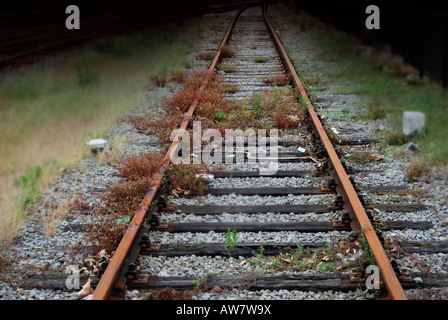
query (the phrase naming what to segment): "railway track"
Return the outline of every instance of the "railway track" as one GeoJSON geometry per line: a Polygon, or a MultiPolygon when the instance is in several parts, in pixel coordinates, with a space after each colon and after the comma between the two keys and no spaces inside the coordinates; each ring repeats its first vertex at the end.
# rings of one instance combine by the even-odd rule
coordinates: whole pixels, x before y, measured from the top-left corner
{"type": "MultiPolygon", "coordinates": [[[[269,22],[266,9],[253,7],[240,10],[235,17],[224,15],[231,23],[209,66],[223,86],[230,86],[226,98],[248,108],[248,114],[259,112],[260,104],[271,103],[280,107],[291,105],[299,117],[292,119],[294,126],[279,130],[279,140],[274,139],[273,131],[268,143],[257,148],[247,143],[230,157],[223,157],[225,164],[211,165],[209,174],[214,175],[202,197],[164,191],[165,172],[173,166],[170,155],[180,146],[179,138],[172,142],[159,169],[153,177],[154,185],[146,194],[111,258],[99,258],[99,273],[81,274],[81,286],[89,281],[95,290],[91,299],[129,299],[129,292],[154,299],[194,298],[199,300],[224,299],[324,299],[329,296],[346,299],[405,299],[408,289],[429,290],[446,287],[447,273],[438,273],[444,266],[432,268],[430,261],[437,255],[437,263],[443,262],[448,252],[448,243],[444,241],[432,241],[425,238],[413,238],[414,232],[440,232],[439,207],[430,202],[395,201],[401,197],[406,197],[407,187],[393,178],[371,179],[367,177],[384,174],[383,166],[353,170],[340,161],[348,150],[371,150],[376,144],[367,134],[352,133],[347,136],[332,134],[331,125],[313,111],[323,102],[311,103],[280,41],[284,33],[281,22],[277,33],[269,22]],[[373,264],[380,269],[380,289],[367,290],[369,272],[365,269],[373,264]],[[273,174],[268,175],[260,170],[272,163],[279,165],[273,174]],[[414,268],[411,259],[419,257],[429,265],[414,268]],[[396,242],[390,235],[394,233],[411,234],[396,242]],[[383,194],[397,194],[393,201],[383,201],[383,194]],[[225,47],[233,47],[234,55],[225,58],[225,47]],[[268,154],[260,155],[255,151],[266,150],[268,154]],[[271,162],[262,160],[271,156],[271,162]]],[[[92,193],[86,206],[80,204],[78,216],[73,215],[58,228],[58,234],[41,242],[34,239],[35,235],[41,236],[36,219],[6,257],[19,256],[16,267],[4,268],[6,279],[11,278],[11,291],[6,296],[31,298],[59,296],[79,298],[75,292],[67,293],[67,273],[61,274],[61,267],[79,264],[78,271],[88,268],[85,256],[98,258],[96,248],[89,246],[85,240],[90,220],[97,218],[93,200],[118,179],[114,165],[100,165],[94,155],[82,169],[86,175],[63,176],[68,182],[57,185],[57,189],[73,188],[81,176],[85,193],[92,193]],[[92,181],[92,171],[99,179],[92,181]],[[69,244],[84,246],[71,248],[69,244]],[[31,269],[24,273],[24,267],[31,269]]],[[[205,81],[198,91],[198,95],[185,114],[180,127],[191,131],[193,121],[201,120],[200,94],[209,92],[205,81]]],[[[153,137],[139,131],[138,138],[144,141],[138,150],[154,145],[153,137]]],[[[318,96],[334,104],[332,94],[318,96]]],[[[0,283],[0,299],[5,281],[3,276],[0,283]]],[[[229,128],[239,128],[238,124],[228,123],[229,128]]],[[[211,51],[209,44],[202,48],[211,51]]],[[[262,121],[262,128],[270,123],[262,121]]]]}
{"type": "MultiPolygon", "coordinates": [[[[225,82],[238,86],[238,90],[228,95],[229,99],[254,101],[252,96],[263,90],[273,88],[262,79],[284,74],[289,76],[286,88],[296,88],[300,94],[296,107],[306,107],[307,120],[296,127],[287,138],[279,138],[279,153],[273,162],[278,162],[279,168],[274,175],[265,176],[258,171],[261,160],[246,164],[228,164],[212,172],[214,179],[202,198],[179,199],[164,194],[160,188],[164,173],[170,164],[170,156],[179,145],[179,138],[175,139],[167,152],[162,166],[155,176],[155,186],[148,191],[114,255],[105,267],[93,295],[93,299],[122,299],[127,290],[138,289],[150,290],[169,287],[179,291],[206,288],[222,291],[231,288],[319,291],[352,291],[359,288],[366,289],[368,275],[366,255],[370,254],[370,263],[379,268],[381,286],[369,291],[370,297],[403,300],[407,299],[404,289],[435,285],[445,280],[443,275],[428,275],[422,283],[414,280],[415,276],[401,270],[393,258],[404,250],[409,253],[416,252],[420,249],[415,243],[391,243],[383,239],[383,230],[423,229],[432,227],[432,222],[386,221],[375,218],[375,211],[415,211],[424,209],[423,205],[377,204],[364,203],[362,193],[349,176],[357,172],[346,168],[335,149],[334,144],[368,144],[372,141],[330,141],[327,131],[316,113],[276,32],[269,20],[266,7],[241,10],[232,20],[220,47],[209,69],[213,70],[220,66],[231,66],[232,72],[219,71],[225,82]],[[209,256],[224,262],[225,271],[211,269],[207,274],[196,274],[193,267],[191,276],[168,275],[163,269],[184,263],[186,267],[191,256],[209,256]],[[346,254],[345,260],[356,259],[356,251],[363,252],[364,265],[351,268],[344,267],[323,269],[337,248],[340,257],[346,254]],[[307,259],[319,259],[307,272],[293,267],[294,255],[298,252],[307,259]],[[260,272],[260,259],[275,256],[277,267],[266,273],[260,272]],[[236,51],[231,58],[221,58],[222,47],[229,45],[236,51]],[[330,234],[331,241],[302,241],[305,234],[321,240],[321,234],[330,234]],[[233,198],[246,201],[244,205],[232,203],[233,198]],[[314,204],[303,204],[311,198],[318,199],[314,204]],[[285,204],[276,204],[275,199],[286,199],[285,204]],[[301,218],[311,213],[313,219],[301,218]],[[310,180],[317,179],[317,187],[310,180]]],[[[180,128],[188,129],[198,103],[196,99],[186,114],[180,128]]],[[[387,192],[393,190],[403,190],[401,186],[375,186],[363,192],[387,192]]],[[[199,96],[204,90],[205,82],[199,90],[199,96]]],[[[253,103],[247,106],[252,109],[256,107],[253,103]]],[[[247,145],[244,152],[250,152],[247,145]]]]}

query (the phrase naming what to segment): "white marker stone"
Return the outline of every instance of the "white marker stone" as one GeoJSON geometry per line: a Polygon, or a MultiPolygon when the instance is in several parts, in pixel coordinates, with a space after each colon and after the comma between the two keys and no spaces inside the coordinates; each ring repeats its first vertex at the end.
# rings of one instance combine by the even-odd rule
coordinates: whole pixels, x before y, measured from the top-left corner
{"type": "Polygon", "coordinates": [[[419,133],[418,134],[422,133],[425,125],[425,114],[421,112],[417,112],[405,111],[403,115],[403,133],[409,136],[415,133],[419,133]]]}
{"type": "Polygon", "coordinates": [[[106,143],[106,140],[102,139],[94,139],[89,141],[85,144],[89,147],[94,151],[101,150],[105,147],[106,143]]]}

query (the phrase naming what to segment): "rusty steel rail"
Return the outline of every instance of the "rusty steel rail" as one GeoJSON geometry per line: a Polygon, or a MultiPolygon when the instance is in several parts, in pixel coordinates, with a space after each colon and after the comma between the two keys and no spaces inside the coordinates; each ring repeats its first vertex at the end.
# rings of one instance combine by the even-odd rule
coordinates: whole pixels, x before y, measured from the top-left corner
{"type": "MultiPolygon", "coordinates": [[[[114,299],[113,292],[113,288],[128,253],[135,242],[136,235],[146,219],[147,213],[150,208],[161,185],[165,173],[171,162],[171,155],[175,152],[180,140],[181,136],[177,136],[171,144],[164,158],[161,166],[154,176],[152,187],[146,194],[143,199],[121,241],[100,280],[93,294],[92,300],[103,300],[114,299]]],[[[227,44],[237,19],[245,8],[241,8],[234,16],[220,45],[214,59],[208,69],[210,71],[214,70],[218,62],[221,55],[221,48],[227,44]]],[[[206,79],[197,92],[195,100],[184,117],[179,128],[185,130],[190,122],[200,97],[204,91],[208,81],[206,79]]]]}
{"type": "Polygon", "coordinates": [[[352,229],[359,232],[363,232],[380,270],[381,278],[384,283],[388,293],[387,298],[397,300],[407,300],[406,295],[396,275],[388,257],[381,243],[376,234],[374,229],[354,188],[334,148],[323,127],[302,84],[294,67],[267,15],[267,6],[263,6],[263,14],[265,21],[275,45],[286,68],[292,75],[294,84],[299,90],[301,96],[306,104],[315,130],[324,146],[333,167],[333,175],[338,186],[337,190],[344,200],[344,207],[350,214],[352,229]]]}
{"type": "MultiPolygon", "coordinates": [[[[384,249],[380,242],[356,192],[318,117],[292,63],[282,45],[280,40],[267,15],[267,5],[262,7],[264,19],[280,57],[285,67],[292,75],[294,84],[298,88],[303,99],[307,105],[309,114],[316,132],[325,148],[333,168],[332,174],[338,185],[337,190],[344,200],[344,208],[350,213],[352,230],[363,232],[370,247],[380,270],[381,278],[385,285],[388,293],[387,298],[405,300],[407,298],[384,249]]],[[[177,136],[171,144],[164,158],[161,166],[153,178],[153,185],[144,197],[121,241],[93,293],[93,300],[115,299],[120,297],[114,295],[114,287],[122,288],[126,284],[119,281],[118,277],[123,273],[124,265],[132,247],[135,246],[140,232],[149,212],[153,207],[164,175],[171,162],[171,155],[175,153],[181,137],[177,136]]],[[[221,56],[221,48],[228,43],[236,21],[245,8],[241,8],[233,18],[214,58],[208,70],[214,70],[221,56]]],[[[204,81],[197,93],[195,100],[181,122],[179,129],[186,129],[189,124],[201,96],[208,82],[204,81]]]]}

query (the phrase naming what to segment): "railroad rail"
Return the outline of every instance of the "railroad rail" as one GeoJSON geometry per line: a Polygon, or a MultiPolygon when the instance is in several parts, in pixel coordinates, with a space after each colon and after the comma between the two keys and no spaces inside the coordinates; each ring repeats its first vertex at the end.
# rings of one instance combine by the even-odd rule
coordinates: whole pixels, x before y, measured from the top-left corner
{"type": "MultiPolygon", "coordinates": [[[[283,230],[313,232],[336,230],[352,230],[364,235],[373,254],[381,275],[381,280],[387,291],[386,299],[407,300],[403,287],[409,287],[411,282],[400,281],[386,251],[377,235],[375,226],[364,209],[368,207],[362,203],[351,180],[306,92],[293,65],[268,17],[266,4],[262,9],[265,26],[270,38],[276,49],[283,70],[292,76],[292,85],[299,90],[301,99],[305,102],[314,139],[323,147],[320,153],[325,159],[334,182],[332,188],[275,188],[209,189],[208,194],[219,195],[233,193],[245,195],[260,195],[319,194],[330,193],[338,195],[338,202],[331,206],[312,205],[308,206],[273,206],[265,205],[240,207],[234,206],[187,206],[172,208],[165,208],[165,212],[173,212],[177,209],[185,213],[200,215],[243,212],[247,214],[274,212],[282,213],[319,212],[344,209],[349,213],[349,217],[343,217],[339,224],[311,222],[281,223],[188,223],[160,225],[157,213],[160,208],[161,185],[165,172],[170,165],[171,157],[176,151],[181,137],[176,137],[169,147],[162,165],[155,175],[153,187],[146,193],[119,245],[96,286],[93,296],[93,300],[122,299],[128,287],[137,288],[158,288],[168,286],[183,289],[192,288],[191,279],[183,279],[172,277],[154,278],[137,274],[135,263],[139,253],[171,256],[191,254],[223,255],[230,250],[221,244],[211,244],[193,248],[185,246],[181,249],[170,246],[150,243],[148,235],[151,230],[160,230],[170,232],[205,232],[210,231],[223,232],[233,228],[239,231],[276,231],[283,230]]],[[[352,279],[350,275],[321,274],[295,276],[258,276],[252,287],[256,289],[267,288],[309,288],[313,286],[320,290],[319,282],[325,283],[325,288],[335,290],[351,290],[359,287],[361,277],[352,279]]],[[[222,59],[222,48],[229,43],[238,20],[247,7],[239,10],[232,20],[212,62],[208,69],[215,70],[222,59]]],[[[204,91],[207,83],[205,81],[199,89],[195,100],[181,122],[179,129],[187,129],[198,105],[199,98],[204,91]]],[[[235,281],[244,283],[244,276],[210,277],[210,286],[224,286],[235,281]]],[[[258,172],[215,172],[215,178],[236,177],[260,177],[258,172]]],[[[259,244],[249,244],[230,249],[234,254],[243,256],[252,254],[257,251],[259,244]]],[[[415,224],[396,221],[383,222],[383,228],[424,228],[426,224],[415,224]]],[[[266,254],[277,254],[281,248],[289,247],[291,243],[277,243],[273,246],[265,246],[266,254]]],[[[304,171],[278,171],[273,177],[302,176],[304,171]]],[[[301,158],[310,154],[300,153],[279,155],[279,160],[289,161],[292,157],[301,158]]],[[[393,210],[415,210],[408,206],[390,205],[393,210]]],[[[306,248],[318,248],[323,244],[307,243],[306,248]]],[[[272,66],[273,73],[277,72],[275,61],[272,66]]],[[[373,206],[381,209],[379,204],[373,206]]],[[[381,208],[387,210],[387,205],[381,208]]]]}
{"type": "Polygon", "coordinates": [[[365,236],[373,253],[381,273],[382,278],[388,290],[388,294],[393,299],[407,299],[404,292],[387,255],[375,232],[373,227],[353,186],[333,146],[324,129],[296,72],[277,34],[268,19],[265,5],[263,9],[263,14],[271,35],[282,59],[286,65],[288,71],[292,74],[294,83],[300,91],[301,96],[305,101],[307,105],[309,114],[312,120],[313,128],[319,137],[324,146],[333,167],[332,176],[335,178],[338,192],[342,197],[344,201],[344,208],[349,212],[351,219],[350,223],[353,229],[357,231],[364,230],[365,236]]]}
{"type": "MultiPolygon", "coordinates": [[[[178,136],[171,144],[166,154],[161,167],[156,174],[154,178],[154,185],[145,196],[138,210],[131,221],[130,225],[118,247],[114,256],[102,277],[94,293],[93,299],[99,300],[108,298],[111,294],[112,288],[118,276],[118,272],[122,269],[124,261],[132,245],[135,241],[138,232],[144,221],[151,206],[155,207],[153,202],[160,187],[162,180],[167,168],[170,164],[171,160],[171,155],[175,152],[181,137],[178,136]]],[[[208,70],[214,70],[220,57],[222,48],[229,40],[232,30],[239,15],[243,9],[240,9],[235,17],[233,18],[215,57],[208,70]]],[[[179,129],[186,129],[192,117],[199,100],[197,97],[185,115],[179,129]]],[[[205,89],[206,83],[203,83],[199,89],[197,95],[198,98],[205,89]]],[[[124,291],[124,283],[122,287],[124,291]]]]}

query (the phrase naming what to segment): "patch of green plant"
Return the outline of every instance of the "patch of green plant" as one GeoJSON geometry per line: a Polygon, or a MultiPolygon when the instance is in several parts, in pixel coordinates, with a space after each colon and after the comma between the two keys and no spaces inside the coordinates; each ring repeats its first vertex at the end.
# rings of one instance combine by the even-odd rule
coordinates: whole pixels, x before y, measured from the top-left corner
{"type": "Polygon", "coordinates": [[[385,108],[380,106],[379,104],[371,102],[367,106],[367,112],[360,113],[360,118],[368,120],[373,120],[382,119],[386,118],[388,110],[385,108]]]}
{"type": "Polygon", "coordinates": [[[409,182],[414,182],[419,180],[422,178],[431,174],[431,169],[429,166],[428,162],[422,157],[420,157],[407,165],[405,168],[406,170],[406,176],[409,182]]]}
{"type": "Polygon", "coordinates": [[[197,292],[204,290],[206,288],[206,284],[208,279],[210,276],[213,276],[217,273],[212,272],[208,272],[208,273],[202,276],[197,279],[193,280],[192,282],[195,286],[193,290],[197,292]]]}
{"type": "Polygon", "coordinates": [[[313,250],[297,244],[297,248],[294,249],[290,248],[283,248],[278,256],[263,256],[263,250],[252,258],[247,260],[251,265],[255,265],[267,271],[272,270],[278,271],[287,270],[296,270],[301,271],[313,269],[325,272],[334,272],[336,269],[334,264],[335,256],[331,245],[325,248],[321,248],[313,250]]]}
{"type": "Polygon", "coordinates": [[[364,250],[364,260],[368,262],[371,265],[376,265],[376,261],[374,257],[373,253],[370,247],[366,238],[365,233],[366,229],[363,227],[361,230],[360,234],[361,236],[360,242],[364,250]]]}
{"type": "Polygon", "coordinates": [[[37,188],[39,184],[40,180],[39,178],[42,170],[40,166],[36,165],[35,167],[27,168],[24,174],[14,181],[14,185],[21,188],[21,194],[20,201],[22,209],[26,209],[28,206],[32,206],[35,202],[41,193],[41,191],[37,188]]]}
{"type": "Polygon", "coordinates": [[[12,263],[12,259],[3,255],[4,254],[0,254],[0,267],[1,265],[2,269],[8,267],[12,263]]]}
{"type": "Polygon", "coordinates": [[[281,92],[279,91],[277,86],[275,82],[274,81],[273,90],[272,89],[273,96],[272,103],[274,107],[278,106],[281,100],[281,92]]]}
{"type": "Polygon", "coordinates": [[[257,262],[261,261],[262,258],[265,250],[264,246],[260,246],[259,248],[259,252],[257,253],[255,257],[256,261],[257,262]]]}
{"type": "Polygon", "coordinates": [[[78,85],[82,87],[87,86],[94,83],[97,83],[100,77],[100,75],[99,71],[94,69],[90,66],[84,64],[76,66],[77,73],[77,77],[76,80],[78,85]]]}
{"type": "Polygon", "coordinates": [[[252,97],[252,102],[253,110],[258,113],[258,112],[262,111],[262,105],[261,96],[259,92],[255,92],[252,97]]]}
{"type": "Polygon", "coordinates": [[[177,190],[188,191],[189,196],[196,195],[202,195],[207,187],[208,183],[201,175],[207,173],[207,169],[205,165],[198,165],[176,164],[178,165],[173,165],[168,168],[166,174],[167,178],[168,178],[164,186],[166,191],[170,193],[177,190]]]}
{"type": "Polygon", "coordinates": [[[304,115],[308,115],[308,105],[306,101],[301,97],[299,97],[298,100],[298,106],[301,111],[304,115]]]}
{"type": "Polygon", "coordinates": [[[236,67],[233,65],[232,64],[223,62],[219,64],[219,69],[225,72],[226,73],[232,73],[236,71],[236,67]]]}
{"type": "Polygon", "coordinates": [[[365,164],[371,161],[371,153],[367,151],[361,151],[355,150],[357,151],[352,152],[348,158],[351,162],[357,162],[355,163],[365,164]]]}
{"type": "Polygon", "coordinates": [[[331,245],[328,245],[326,249],[325,250],[330,260],[334,260],[335,256],[334,258],[334,253],[333,249],[331,245]]]}
{"type": "Polygon", "coordinates": [[[40,87],[38,82],[34,78],[34,74],[31,74],[30,76],[22,78],[11,79],[4,81],[0,85],[0,93],[3,95],[14,98],[23,99],[32,99],[37,97],[43,92],[42,87],[40,87]]]}
{"type": "Polygon", "coordinates": [[[319,265],[320,270],[324,272],[335,272],[336,270],[336,269],[333,263],[321,263],[323,264],[319,265]]]}
{"type": "Polygon", "coordinates": [[[83,140],[102,139],[103,138],[103,134],[98,133],[94,133],[90,131],[83,134],[83,140]]]}
{"type": "Polygon", "coordinates": [[[399,131],[393,131],[386,133],[384,136],[385,142],[389,145],[397,146],[402,145],[408,142],[410,140],[409,139],[403,132],[399,131]]]}
{"type": "MultiPolygon", "coordinates": [[[[322,80],[322,75],[320,74],[310,74],[303,78],[303,82],[308,91],[312,89],[315,89],[322,80]]],[[[318,66],[316,63],[316,68],[317,70],[318,66]]]]}
{"type": "Polygon", "coordinates": [[[228,114],[224,112],[219,112],[214,114],[213,113],[213,117],[218,121],[221,122],[225,121],[228,117],[228,114]]]}
{"type": "Polygon", "coordinates": [[[226,233],[226,239],[227,243],[226,247],[229,248],[233,248],[237,247],[238,243],[238,238],[237,231],[234,229],[232,230],[231,231],[229,227],[226,233]]]}
{"type": "Polygon", "coordinates": [[[263,63],[267,61],[269,59],[265,57],[256,57],[252,59],[254,60],[253,61],[257,63],[263,63]]]}
{"type": "Polygon", "coordinates": [[[208,67],[210,63],[208,62],[199,62],[201,63],[196,63],[195,66],[202,67],[208,67]]]}

